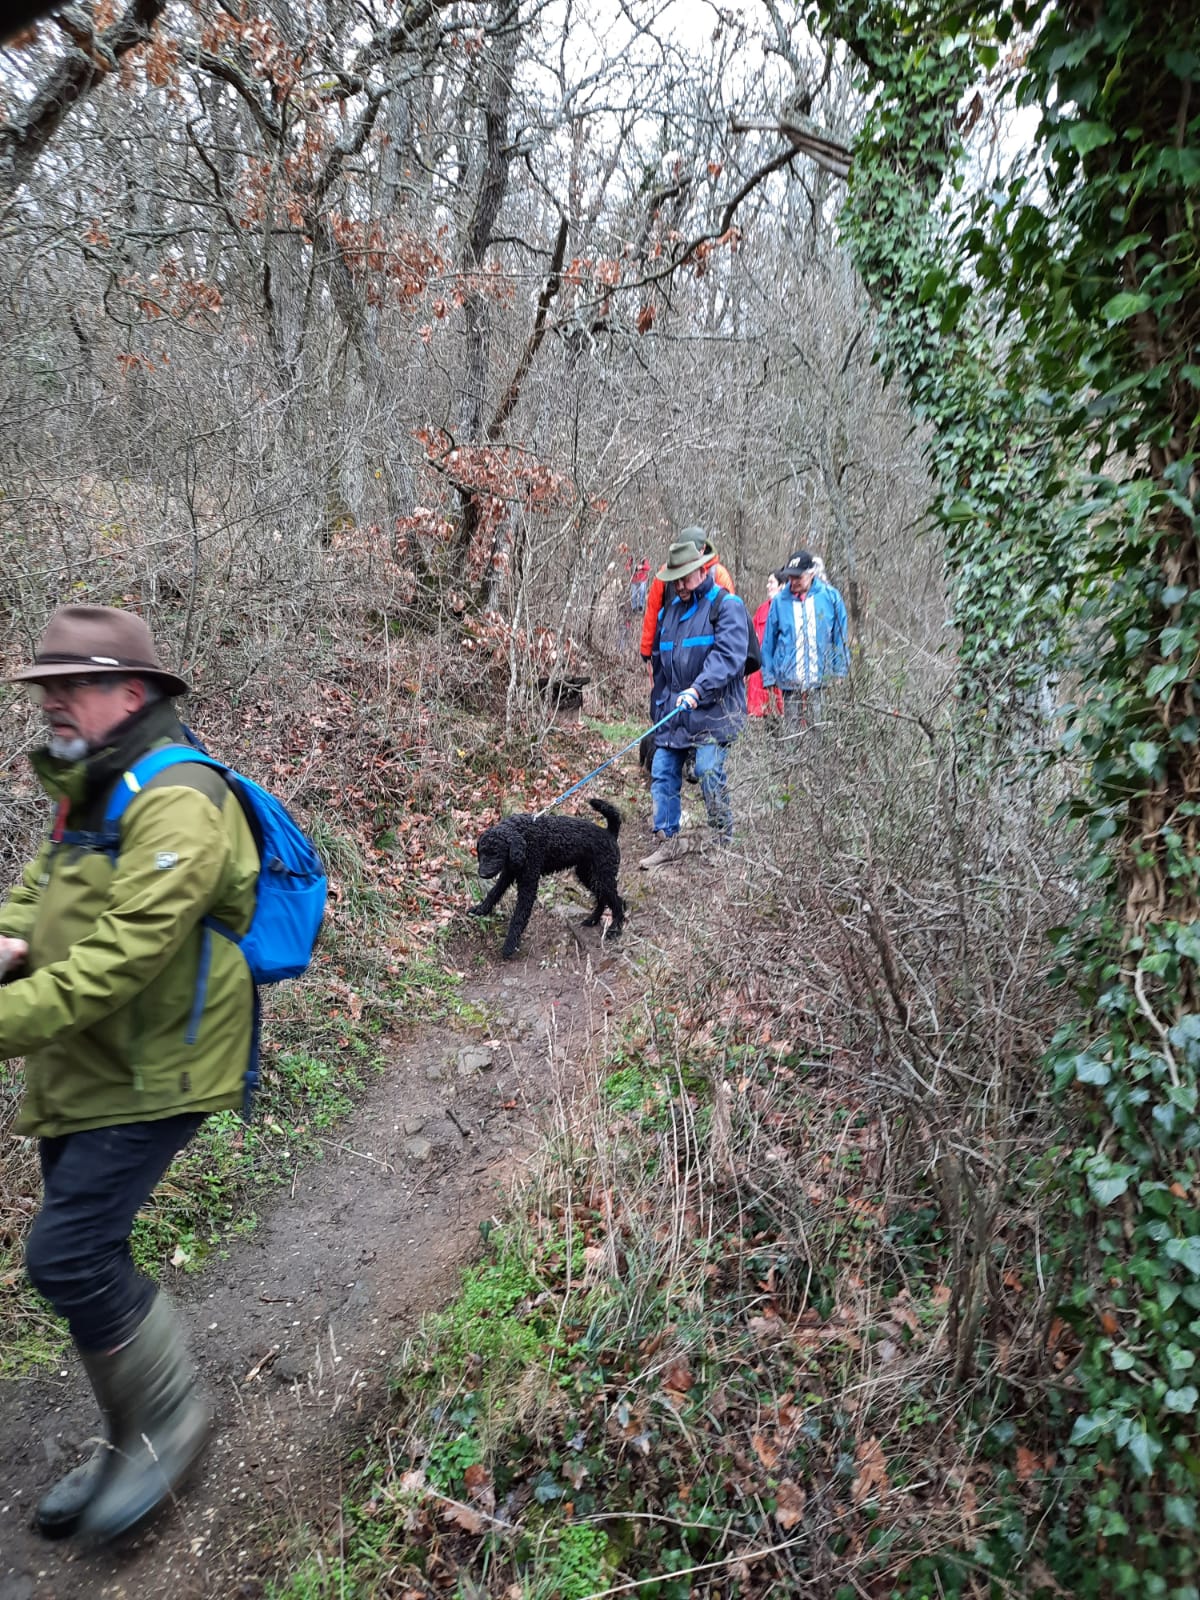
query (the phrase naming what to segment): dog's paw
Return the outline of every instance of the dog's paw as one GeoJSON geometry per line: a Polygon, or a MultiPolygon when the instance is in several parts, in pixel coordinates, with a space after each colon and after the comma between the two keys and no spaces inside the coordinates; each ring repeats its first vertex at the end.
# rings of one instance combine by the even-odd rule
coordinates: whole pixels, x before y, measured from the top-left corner
{"type": "Polygon", "coordinates": [[[600,921],[600,914],[596,913],[584,919],[581,925],[585,927],[593,927],[598,925],[600,921]]]}
{"type": "Polygon", "coordinates": [[[483,902],[478,902],[468,908],[467,914],[474,916],[482,916],[488,914],[488,908],[486,908],[483,902]]]}
{"type": "Polygon", "coordinates": [[[501,959],[508,961],[514,960],[518,955],[519,951],[519,947],[510,948],[506,946],[501,950],[501,959]]]}

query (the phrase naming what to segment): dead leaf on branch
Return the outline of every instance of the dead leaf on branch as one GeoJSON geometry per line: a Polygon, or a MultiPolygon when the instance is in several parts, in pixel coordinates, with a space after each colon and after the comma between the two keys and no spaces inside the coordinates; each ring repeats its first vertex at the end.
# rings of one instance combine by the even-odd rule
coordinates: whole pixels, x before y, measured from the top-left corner
{"type": "Polygon", "coordinates": [[[774,1340],[782,1338],[786,1331],[785,1325],[779,1315],[765,1315],[748,1318],[747,1323],[747,1329],[757,1340],[774,1340]]]}
{"type": "Polygon", "coordinates": [[[1020,1483],[1028,1482],[1052,1463],[1053,1456],[1044,1461],[1035,1451],[1019,1445],[1016,1451],[1015,1476],[1020,1483]]]}

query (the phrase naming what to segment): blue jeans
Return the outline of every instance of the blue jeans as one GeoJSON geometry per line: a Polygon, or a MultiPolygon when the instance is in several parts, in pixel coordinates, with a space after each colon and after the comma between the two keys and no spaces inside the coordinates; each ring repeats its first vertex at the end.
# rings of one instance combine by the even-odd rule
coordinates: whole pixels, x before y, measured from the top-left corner
{"type": "Polygon", "coordinates": [[[68,1322],[73,1340],[83,1350],[108,1352],[127,1341],[141,1323],[157,1290],[155,1284],[137,1272],[132,1260],[129,1240],[135,1218],[175,1156],[203,1123],[204,1114],[186,1113],[156,1121],[133,1123],[77,1132],[39,1141],[44,1193],[42,1207],[26,1241],[26,1267],[32,1283],[68,1322]]]}
{"type": "MultiPolygon", "coordinates": [[[[688,751],[660,745],[655,750],[651,772],[651,792],[654,816],[654,831],[673,838],[680,830],[683,771],[688,751]]],[[[731,837],[733,821],[729,802],[725,766],[728,746],[710,742],[695,747],[696,772],[710,823],[724,841],[731,837]]]]}

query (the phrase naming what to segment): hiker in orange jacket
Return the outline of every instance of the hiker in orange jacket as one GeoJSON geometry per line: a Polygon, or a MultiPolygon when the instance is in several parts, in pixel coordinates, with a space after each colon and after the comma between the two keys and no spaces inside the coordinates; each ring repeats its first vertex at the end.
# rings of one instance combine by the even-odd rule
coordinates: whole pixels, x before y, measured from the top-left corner
{"type": "MultiPolygon", "coordinates": [[[[640,647],[642,660],[650,662],[660,613],[664,603],[664,584],[656,575],[650,581],[643,621],[640,647]]],[[[703,574],[731,594],[737,593],[731,574],[719,561],[713,543],[702,535],[702,529],[688,528],[679,536],[683,539],[694,539],[710,558],[702,569],[703,574]]]]}

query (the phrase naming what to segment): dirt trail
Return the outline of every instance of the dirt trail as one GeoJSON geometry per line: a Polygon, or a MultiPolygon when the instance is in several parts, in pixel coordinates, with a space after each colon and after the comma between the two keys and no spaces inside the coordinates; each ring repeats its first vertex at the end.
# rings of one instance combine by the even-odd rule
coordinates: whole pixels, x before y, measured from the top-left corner
{"type": "MultiPolygon", "coordinates": [[[[393,1061],[350,1120],[336,1131],[326,1161],[301,1169],[291,1194],[276,1203],[251,1238],[232,1245],[228,1259],[171,1286],[186,1312],[196,1356],[219,1408],[214,1441],[180,1504],[124,1550],[96,1554],[43,1540],[30,1526],[31,1506],[96,1426],[95,1409],[73,1362],[61,1374],[0,1384],[0,1600],[121,1600],[260,1595],[261,1550],[340,1497],[339,1464],[360,1416],[379,1403],[392,1355],[403,1335],[454,1292],[458,1268],[478,1244],[478,1224],[495,1210],[498,1193],[533,1140],[551,1083],[551,1055],[581,1057],[607,1009],[632,980],[628,960],[578,926],[583,911],[538,905],[521,959],[508,965],[493,959],[464,993],[491,1018],[488,1033],[427,1029],[397,1043],[393,1061]]],[[[469,943],[498,952],[502,928],[493,920],[469,943]]]]}

